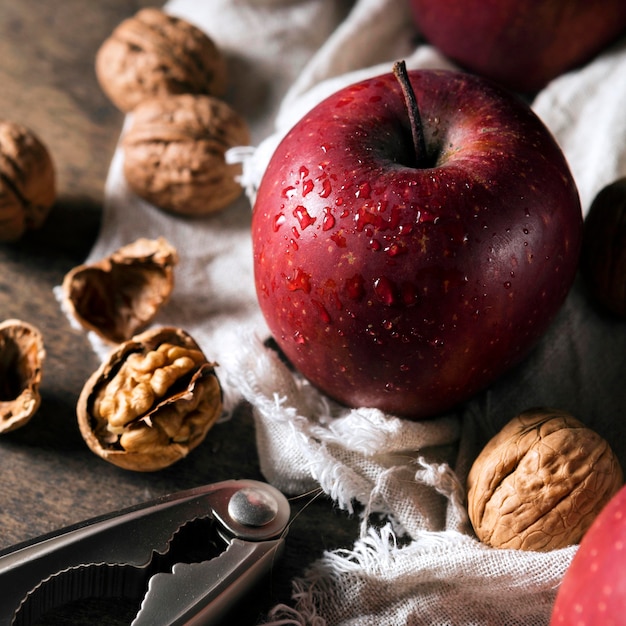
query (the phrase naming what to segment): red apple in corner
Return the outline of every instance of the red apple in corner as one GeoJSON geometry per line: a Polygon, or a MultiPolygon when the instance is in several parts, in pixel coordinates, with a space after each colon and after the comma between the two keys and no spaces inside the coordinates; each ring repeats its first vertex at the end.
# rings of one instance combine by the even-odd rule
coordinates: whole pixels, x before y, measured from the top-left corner
{"type": "Polygon", "coordinates": [[[548,326],[566,296],[576,273],[583,221],[577,191],[564,156],[549,132],[527,105],[480,77],[454,72],[427,70],[410,72],[410,90],[392,72],[345,88],[320,103],[292,128],[275,151],[259,187],[251,221],[256,287],[260,306],[277,343],[297,369],[323,392],[349,406],[369,406],[416,419],[432,416],[467,399],[525,356],[548,326]],[[419,111],[405,103],[414,90],[419,111]],[[423,124],[410,124],[409,111],[419,121],[423,124]]]}
{"type": "Polygon", "coordinates": [[[584,536],[559,588],[551,617],[550,626],[572,625],[591,626],[601,625],[606,626],[624,624],[626,617],[626,487],[622,487],[602,510],[584,536]]]}
{"type": "Polygon", "coordinates": [[[517,91],[533,93],[542,88],[552,79],[566,71],[586,62],[611,43],[621,34],[626,34],[626,1],[620,0],[408,0],[418,27],[425,38],[442,52],[464,68],[493,79],[517,91]]]}

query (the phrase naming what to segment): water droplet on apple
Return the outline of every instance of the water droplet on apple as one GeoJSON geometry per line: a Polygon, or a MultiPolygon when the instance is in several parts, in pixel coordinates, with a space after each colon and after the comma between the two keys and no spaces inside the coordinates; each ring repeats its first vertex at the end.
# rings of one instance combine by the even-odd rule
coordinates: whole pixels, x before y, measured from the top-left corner
{"type": "Polygon", "coordinates": [[[511,281],[505,281],[503,285],[505,289],[509,290],[512,286],[512,285],[511,281]]]}
{"type": "Polygon", "coordinates": [[[406,253],[408,251],[406,246],[399,242],[393,242],[385,248],[385,252],[391,257],[395,257],[402,254],[406,253]]]}
{"type": "Polygon", "coordinates": [[[306,340],[300,331],[295,331],[293,334],[293,338],[294,340],[297,344],[302,345],[306,343],[306,340]]]}
{"type": "Polygon", "coordinates": [[[330,207],[325,207],[323,210],[322,227],[325,232],[333,228],[335,224],[335,219],[331,212],[330,207]]]}
{"type": "Polygon", "coordinates": [[[332,321],[328,311],[322,303],[317,300],[312,300],[314,305],[315,306],[320,318],[324,323],[328,324],[332,321]]]}
{"type": "Polygon", "coordinates": [[[302,230],[313,224],[316,220],[316,218],[310,215],[305,207],[301,205],[299,205],[294,209],[293,214],[298,221],[302,230]]]}
{"type": "Polygon", "coordinates": [[[278,213],[274,218],[273,224],[273,228],[274,232],[277,232],[285,221],[286,219],[283,213],[278,213]]]}
{"type": "Polygon", "coordinates": [[[381,277],[374,280],[374,291],[382,303],[389,306],[393,304],[396,300],[395,291],[392,281],[385,277],[381,277]]]}
{"type": "Polygon", "coordinates": [[[342,231],[338,232],[337,232],[330,236],[330,238],[338,247],[342,248],[346,248],[347,246],[347,242],[345,237],[343,236],[342,231]]]}
{"type": "Polygon", "coordinates": [[[406,364],[401,364],[400,367],[400,371],[405,372],[411,371],[410,370],[410,366],[406,364]]]}
{"type": "Polygon", "coordinates": [[[309,170],[306,166],[302,165],[299,169],[299,175],[301,180],[302,180],[309,176],[309,170]]]}
{"type": "Polygon", "coordinates": [[[371,187],[370,183],[366,181],[360,184],[355,194],[355,197],[363,199],[369,199],[371,195],[371,187]]]}
{"type": "Polygon", "coordinates": [[[372,238],[369,242],[369,246],[371,250],[375,251],[379,251],[382,247],[381,243],[377,240],[372,238]]]}
{"type": "Polygon", "coordinates": [[[311,290],[311,286],[310,282],[311,276],[306,272],[300,268],[297,268],[293,275],[286,277],[287,286],[290,291],[294,291],[301,290],[308,294],[311,290]]]}
{"type": "Polygon", "coordinates": [[[312,191],[314,187],[314,182],[310,179],[308,179],[303,182],[302,192],[303,198],[307,195],[312,191]]]}
{"type": "Polygon", "coordinates": [[[322,189],[319,193],[320,198],[326,198],[331,194],[332,190],[331,182],[327,179],[322,180],[322,189]]]}

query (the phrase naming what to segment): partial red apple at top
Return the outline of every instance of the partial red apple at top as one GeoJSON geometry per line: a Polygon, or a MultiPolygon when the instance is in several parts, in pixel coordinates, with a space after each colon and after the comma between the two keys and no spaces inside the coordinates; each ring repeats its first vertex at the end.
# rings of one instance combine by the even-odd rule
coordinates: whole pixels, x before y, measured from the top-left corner
{"type": "Polygon", "coordinates": [[[573,625],[580,626],[607,626],[624,624],[626,619],[626,487],[622,487],[601,511],[583,538],[558,590],[549,626],[573,625]]]}
{"type": "Polygon", "coordinates": [[[526,104],[489,81],[467,73],[425,70],[409,72],[423,132],[423,147],[414,139],[403,85],[392,72],[344,88],[317,105],[294,126],[275,151],[258,190],[252,220],[255,279],[259,303],[274,338],[294,366],[319,389],[347,406],[368,406],[416,419],[432,416],[465,401],[527,355],[550,324],[565,299],[576,272],[582,233],[582,216],[577,190],[563,153],[547,129],[526,104]]]}
{"type": "Polygon", "coordinates": [[[417,26],[426,39],[447,56],[464,68],[495,80],[516,91],[534,93],[561,74],[588,61],[626,32],[626,1],[618,0],[408,0],[417,26]]]}

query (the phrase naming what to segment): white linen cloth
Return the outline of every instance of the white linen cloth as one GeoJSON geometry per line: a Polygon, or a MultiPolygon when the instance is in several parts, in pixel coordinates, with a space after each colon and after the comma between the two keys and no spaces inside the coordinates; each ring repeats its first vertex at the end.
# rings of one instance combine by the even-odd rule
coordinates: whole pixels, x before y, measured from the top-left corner
{"type": "MultiPolygon", "coordinates": [[[[219,214],[204,218],[175,218],[137,198],[126,187],[122,171],[123,153],[117,148],[107,180],[102,230],[86,262],[97,260],[139,237],[165,236],[181,254],[173,296],[155,322],[185,327],[218,365],[228,409],[243,399],[253,404],[260,460],[265,478],[290,495],[321,487],[342,509],[362,511],[362,528],[352,550],[328,551],[294,587],[293,605],[277,607],[267,619],[274,624],[349,625],[547,625],[556,589],[576,549],[572,547],[543,554],[486,548],[472,536],[463,502],[465,476],[481,444],[516,413],[532,406],[551,405],[566,409],[607,437],[626,466],[626,387],[623,383],[626,358],[626,324],[604,318],[591,307],[577,284],[548,334],[525,362],[457,412],[426,422],[411,422],[367,408],[350,410],[340,407],[288,370],[263,342],[269,333],[255,301],[250,233],[250,203],[246,197],[219,214]]],[[[364,77],[390,71],[393,61],[404,57],[409,68],[452,67],[434,48],[418,42],[405,0],[169,0],[164,9],[203,28],[229,57],[231,88],[226,100],[250,122],[254,148],[230,154],[246,160],[243,181],[251,198],[277,142],[307,109],[340,87],[364,77]]],[[[578,185],[584,212],[599,189],[626,173],[626,48],[623,41],[584,67],[557,78],[538,95],[532,106],[561,143],[578,185]]],[[[103,347],[91,336],[96,351],[103,347]]]]}

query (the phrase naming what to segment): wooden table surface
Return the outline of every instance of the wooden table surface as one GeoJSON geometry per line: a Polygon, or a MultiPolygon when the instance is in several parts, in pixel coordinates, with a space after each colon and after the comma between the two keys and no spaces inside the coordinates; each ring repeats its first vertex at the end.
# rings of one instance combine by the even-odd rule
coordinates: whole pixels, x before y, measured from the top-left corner
{"type": "MultiPolygon", "coordinates": [[[[150,3],[146,0],[110,0],[94,2],[71,0],[43,3],[32,0],[7,0],[0,4],[0,117],[24,124],[36,132],[49,148],[57,169],[58,200],[42,230],[30,233],[17,243],[0,245],[0,319],[19,318],[37,326],[43,332],[47,356],[41,389],[42,405],[28,425],[0,437],[0,549],[77,522],[175,491],[230,478],[260,478],[255,446],[253,421],[246,406],[236,418],[215,427],[206,442],[186,459],[165,470],[148,474],[124,471],[99,459],[85,446],[76,424],[75,407],[81,388],[98,363],[84,333],[72,329],[52,293],[67,271],[84,260],[98,232],[105,178],[123,119],[101,92],[92,65],[98,47],[120,21],[150,3]]],[[[299,515],[291,526],[284,556],[270,576],[229,623],[254,624],[278,601],[289,601],[292,579],[327,548],[352,545],[358,521],[337,510],[326,498],[318,498],[299,515]]],[[[43,619],[41,624],[127,624],[134,609],[118,602],[82,601],[55,611],[43,619]]],[[[304,508],[307,498],[293,503],[294,513],[304,508]]]]}

